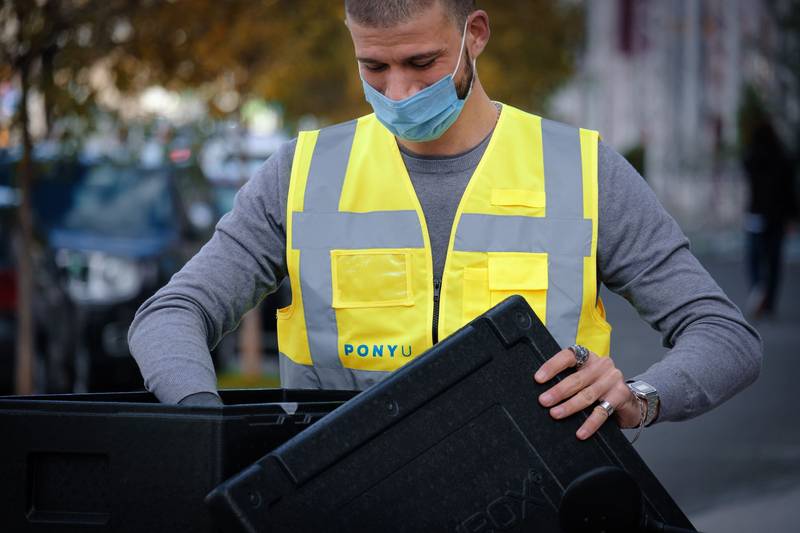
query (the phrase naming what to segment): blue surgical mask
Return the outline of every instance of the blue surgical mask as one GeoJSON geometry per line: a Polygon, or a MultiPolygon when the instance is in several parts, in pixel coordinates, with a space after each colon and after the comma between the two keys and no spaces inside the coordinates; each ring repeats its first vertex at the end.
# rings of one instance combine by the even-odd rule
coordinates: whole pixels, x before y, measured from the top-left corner
{"type": "Polygon", "coordinates": [[[468,93],[463,100],[458,97],[454,77],[459,68],[465,44],[466,34],[466,23],[465,26],[458,61],[453,73],[447,75],[435,83],[402,100],[392,100],[374,88],[361,77],[366,99],[372,107],[378,120],[394,135],[407,141],[420,142],[435,140],[442,136],[457,119],[465,103],[471,92],[475,74],[473,60],[473,75],[468,93]]]}

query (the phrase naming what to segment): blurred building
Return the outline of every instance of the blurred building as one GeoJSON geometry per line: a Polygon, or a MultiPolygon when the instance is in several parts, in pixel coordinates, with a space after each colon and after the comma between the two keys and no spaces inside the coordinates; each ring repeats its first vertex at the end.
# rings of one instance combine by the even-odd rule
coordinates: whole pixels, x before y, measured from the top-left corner
{"type": "Polygon", "coordinates": [[[772,101],[786,102],[780,110],[785,125],[799,123],[800,111],[797,101],[784,94],[790,74],[780,67],[775,57],[787,46],[786,39],[795,39],[781,31],[770,10],[793,1],[747,0],[611,0],[586,2],[587,40],[576,79],[553,100],[555,115],[568,122],[600,130],[604,140],[635,163],[639,159],[642,172],[665,205],[687,231],[739,229],[745,189],[737,156],[737,115],[744,82],[750,83],[772,101]]]}

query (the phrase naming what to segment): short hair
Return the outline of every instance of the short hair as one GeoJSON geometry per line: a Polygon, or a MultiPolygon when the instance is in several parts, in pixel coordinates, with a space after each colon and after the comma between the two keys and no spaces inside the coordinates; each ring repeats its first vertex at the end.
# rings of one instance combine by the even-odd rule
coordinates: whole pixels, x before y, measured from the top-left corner
{"type": "Polygon", "coordinates": [[[345,0],[345,8],[347,15],[357,22],[369,26],[386,28],[391,27],[408,20],[420,12],[431,7],[436,2],[440,2],[462,32],[468,16],[476,9],[476,0],[345,0]]]}

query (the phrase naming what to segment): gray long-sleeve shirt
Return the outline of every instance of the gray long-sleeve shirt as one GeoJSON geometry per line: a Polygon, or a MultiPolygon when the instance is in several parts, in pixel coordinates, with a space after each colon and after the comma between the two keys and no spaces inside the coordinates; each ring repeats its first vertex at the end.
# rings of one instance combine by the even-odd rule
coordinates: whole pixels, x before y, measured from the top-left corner
{"type": "MultiPolygon", "coordinates": [[[[688,240],[638,173],[617,153],[601,142],[599,149],[599,177],[598,280],[627,299],[645,321],[662,334],[664,346],[670,348],[665,357],[639,376],[659,390],[661,405],[658,421],[687,419],[713,408],[753,382],[760,372],[762,352],[759,336],[688,249],[688,240]]],[[[243,314],[276,288],[279,281],[287,275],[285,255],[285,214],[291,166],[296,142],[285,143],[237,194],[233,211],[221,219],[211,240],[167,284],[141,306],[129,331],[129,345],[142,373],[146,387],[163,402],[176,403],[198,393],[216,394],[216,378],[209,351],[225,333],[235,328],[243,314]]],[[[447,245],[457,206],[468,182],[487,145],[488,138],[468,152],[453,157],[422,157],[403,152],[403,157],[426,218],[430,234],[435,274],[441,277],[447,245]]]]}

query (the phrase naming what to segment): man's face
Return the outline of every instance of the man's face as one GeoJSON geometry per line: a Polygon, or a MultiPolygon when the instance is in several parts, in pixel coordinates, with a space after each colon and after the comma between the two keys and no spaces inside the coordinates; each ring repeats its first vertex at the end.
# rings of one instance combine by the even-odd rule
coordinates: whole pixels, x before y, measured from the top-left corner
{"type": "MultiPolygon", "coordinates": [[[[448,15],[440,2],[434,2],[430,8],[421,12],[411,19],[389,28],[383,28],[361,25],[348,17],[347,24],[350,30],[362,77],[366,82],[389,98],[395,100],[402,100],[435,83],[455,70],[462,39],[461,30],[448,15]]],[[[455,76],[459,97],[464,98],[468,90],[473,73],[467,51],[462,53],[459,69],[455,76]]]]}

